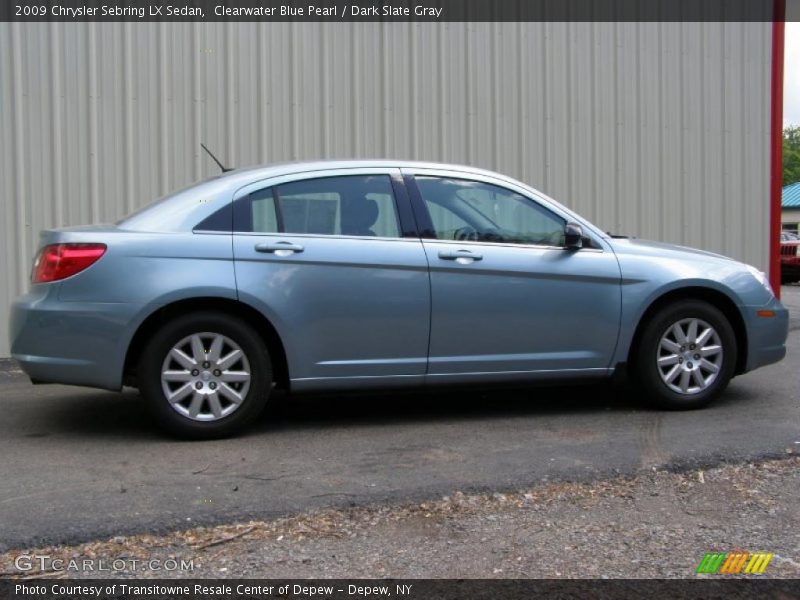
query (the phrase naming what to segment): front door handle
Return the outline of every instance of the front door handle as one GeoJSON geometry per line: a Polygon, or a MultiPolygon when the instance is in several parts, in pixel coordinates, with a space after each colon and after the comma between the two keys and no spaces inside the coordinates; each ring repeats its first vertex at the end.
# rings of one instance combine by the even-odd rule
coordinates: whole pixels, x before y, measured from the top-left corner
{"type": "Polygon", "coordinates": [[[453,260],[462,264],[468,264],[472,262],[482,260],[483,256],[464,249],[452,251],[440,251],[438,254],[439,258],[445,260],[453,260]]]}
{"type": "Polygon", "coordinates": [[[285,241],[279,241],[277,242],[272,242],[260,243],[255,245],[255,251],[262,253],[271,253],[280,256],[288,256],[295,253],[299,253],[304,251],[304,246],[285,241]]]}

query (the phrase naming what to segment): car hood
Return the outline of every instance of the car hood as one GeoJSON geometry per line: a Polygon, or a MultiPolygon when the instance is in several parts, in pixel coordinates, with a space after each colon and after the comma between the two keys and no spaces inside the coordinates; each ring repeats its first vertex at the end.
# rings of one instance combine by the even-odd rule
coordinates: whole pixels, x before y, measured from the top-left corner
{"type": "Polygon", "coordinates": [[[623,284],[627,286],[649,288],[649,293],[655,296],[677,288],[689,286],[711,287],[727,294],[739,305],[762,305],[772,298],[772,294],[751,269],[748,265],[728,257],[702,250],[660,242],[635,239],[614,239],[609,240],[618,260],[623,284]]]}
{"type": "Polygon", "coordinates": [[[707,251],[663,242],[630,238],[615,238],[610,241],[616,252],[675,259],[683,259],[693,261],[698,260],[712,262],[722,261],[728,266],[739,263],[734,259],[715,253],[707,251]]]}

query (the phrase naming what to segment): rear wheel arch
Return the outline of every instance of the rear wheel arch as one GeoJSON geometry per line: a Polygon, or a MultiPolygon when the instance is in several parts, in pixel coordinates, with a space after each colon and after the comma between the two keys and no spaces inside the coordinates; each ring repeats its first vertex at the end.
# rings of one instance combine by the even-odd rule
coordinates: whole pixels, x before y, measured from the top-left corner
{"type": "Polygon", "coordinates": [[[745,324],[741,314],[733,300],[723,292],[712,288],[696,286],[673,289],[663,294],[651,302],[638,321],[635,332],[628,350],[627,361],[629,365],[634,363],[640,346],[642,335],[649,321],[664,307],[677,301],[684,300],[698,300],[707,302],[721,311],[729,322],[735,334],[737,350],[737,358],[734,374],[740,374],[744,372],[747,362],[747,334],[745,324]]]}
{"type": "Polygon", "coordinates": [[[199,311],[213,311],[233,316],[243,320],[255,329],[267,347],[272,363],[273,376],[277,387],[281,389],[289,389],[289,372],[284,345],[274,326],[264,315],[250,305],[237,300],[215,297],[201,297],[176,301],[156,309],[138,327],[128,346],[124,365],[123,384],[137,387],[136,370],[142,350],[154,332],[164,323],[177,316],[199,311]]]}

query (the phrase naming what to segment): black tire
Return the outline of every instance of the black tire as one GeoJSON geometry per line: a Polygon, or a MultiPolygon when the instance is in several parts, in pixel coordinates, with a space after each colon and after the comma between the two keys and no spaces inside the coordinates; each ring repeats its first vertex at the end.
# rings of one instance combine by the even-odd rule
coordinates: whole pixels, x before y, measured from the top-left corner
{"type": "MultiPolygon", "coordinates": [[[[138,379],[140,392],[159,426],[175,436],[191,439],[209,439],[225,437],[237,432],[253,421],[263,410],[272,386],[272,372],[269,354],[263,341],[256,332],[241,319],[222,313],[206,311],[187,314],[171,320],[158,330],[143,348],[138,365],[138,379]],[[250,373],[249,386],[242,401],[229,414],[210,421],[201,421],[182,414],[170,404],[162,385],[162,367],[168,355],[176,345],[186,338],[201,333],[219,334],[237,345],[246,358],[250,373]]],[[[233,404],[220,394],[219,398],[229,407],[233,404]]],[[[207,412],[211,410],[210,404],[203,404],[207,412]]],[[[214,383],[215,388],[223,384],[214,383]]],[[[243,363],[236,363],[242,368],[243,363]]]]}
{"type": "MultiPolygon", "coordinates": [[[[647,321],[632,359],[633,378],[649,403],[655,407],[671,410],[687,410],[705,407],[723,392],[734,374],[737,356],[736,336],[730,323],[723,313],[709,303],[698,300],[681,300],[662,308],[647,321]],[[717,333],[722,350],[721,361],[716,377],[706,388],[690,394],[676,392],[663,380],[657,363],[662,337],[672,325],[684,319],[700,319],[712,327],[717,333]]],[[[681,365],[694,364],[681,357],[681,365]]]]}

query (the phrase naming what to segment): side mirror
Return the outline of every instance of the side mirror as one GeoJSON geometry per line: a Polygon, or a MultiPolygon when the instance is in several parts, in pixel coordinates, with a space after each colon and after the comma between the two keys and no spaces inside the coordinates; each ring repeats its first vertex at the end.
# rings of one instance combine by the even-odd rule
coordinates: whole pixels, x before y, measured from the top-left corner
{"type": "Polygon", "coordinates": [[[583,234],[582,227],[578,224],[570,222],[566,224],[564,234],[564,244],[566,248],[576,250],[582,248],[583,234]]]}

